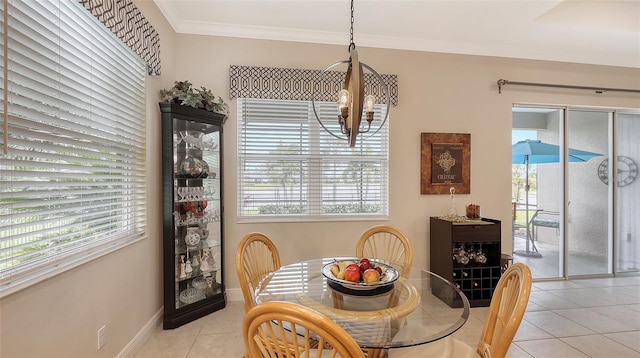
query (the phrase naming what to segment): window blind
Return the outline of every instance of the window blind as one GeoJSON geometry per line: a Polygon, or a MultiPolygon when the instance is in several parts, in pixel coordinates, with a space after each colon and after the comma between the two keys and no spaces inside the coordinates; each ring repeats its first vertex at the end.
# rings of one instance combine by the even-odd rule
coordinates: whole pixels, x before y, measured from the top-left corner
{"type": "MultiPolygon", "coordinates": [[[[238,221],[305,221],[326,220],[383,219],[388,217],[388,121],[377,133],[373,134],[384,117],[385,105],[376,106],[372,132],[361,134],[354,148],[350,148],[346,141],[334,137],[317,124],[311,101],[297,101],[241,98],[238,102],[238,221]]],[[[335,133],[340,133],[335,102],[316,102],[316,110],[324,125],[335,133]]]]}
{"type": "Polygon", "coordinates": [[[145,111],[145,63],[76,1],[49,1],[7,1],[2,6],[2,21],[7,34],[2,44],[7,50],[1,61],[6,77],[2,85],[4,116],[7,154],[2,154],[0,168],[0,295],[5,295],[111,251],[144,237],[146,224],[145,111]]]}

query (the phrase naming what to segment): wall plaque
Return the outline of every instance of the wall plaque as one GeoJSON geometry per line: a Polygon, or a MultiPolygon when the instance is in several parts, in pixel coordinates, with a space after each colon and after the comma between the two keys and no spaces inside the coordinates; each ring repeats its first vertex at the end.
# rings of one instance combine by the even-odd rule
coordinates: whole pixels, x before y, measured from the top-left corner
{"type": "Polygon", "coordinates": [[[450,188],[454,186],[456,194],[470,194],[470,134],[430,133],[421,133],[421,194],[450,194],[450,188]]]}

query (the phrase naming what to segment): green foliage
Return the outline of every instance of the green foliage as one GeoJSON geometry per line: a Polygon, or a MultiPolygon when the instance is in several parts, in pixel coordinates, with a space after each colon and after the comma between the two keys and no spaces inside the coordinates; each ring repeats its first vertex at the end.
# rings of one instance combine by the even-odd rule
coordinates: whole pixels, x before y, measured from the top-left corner
{"type": "MultiPolygon", "coordinates": [[[[526,193],[525,187],[526,185],[526,178],[525,165],[519,164],[513,164],[512,167],[512,201],[520,202],[526,193]]],[[[537,171],[534,165],[529,170],[529,179],[530,193],[535,193],[537,190],[537,171]]]]}
{"type": "Polygon", "coordinates": [[[380,211],[380,206],[376,204],[367,204],[351,203],[346,204],[340,204],[327,206],[323,206],[323,211],[326,213],[375,213],[380,211]]]}
{"type": "MultiPolygon", "coordinates": [[[[370,204],[348,203],[346,204],[340,204],[323,206],[323,211],[330,214],[351,213],[375,213],[380,211],[380,205],[370,204]]],[[[300,214],[304,214],[306,210],[303,205],[296,205],[291,204],[287,205],[264,205],[259,207],[259,213],[264,215],[285,214],[291,215],[300,214]]]]}
{"type": "Polygon", "coordinates": [[[204,87],[196,88],[188,81],[176,81],[173,87],[169,89],[164,89],[160,91],[162,101],[171,102],[171,101],[195,108],[202,109],[213,112],[217,112],[225,114],[229,114],[229,110],[228,106],[221,97],[215,95],[208,89],[204,87]]]}
{"type": "Polygon", "coordinates": [[[305,212],[304,206],[300,205],[263,205],[265,206],[260,206],[259,210],[260,214],[301,214],[305,212]]]}

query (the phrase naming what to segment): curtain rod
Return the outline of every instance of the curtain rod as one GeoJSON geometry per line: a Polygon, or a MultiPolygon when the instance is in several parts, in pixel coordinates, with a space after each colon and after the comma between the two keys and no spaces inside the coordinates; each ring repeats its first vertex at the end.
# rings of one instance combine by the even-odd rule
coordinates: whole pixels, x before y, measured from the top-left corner
{"type": "Polygon", "coordinates": [[[640,93],[640,90],[636,89],[607,88],[603,87],[597,87],[581,86],[571,85],[549,84],[542,83],[520,82],[501,79],[497,80],[498,89],[498,93],[501,93],[502,86],[509,84],[514,85],[534,86],[543,87],[566,88],[571,89],[592,90],[599,94],[610,91],[614,92],[625,92],[640,93]]]}

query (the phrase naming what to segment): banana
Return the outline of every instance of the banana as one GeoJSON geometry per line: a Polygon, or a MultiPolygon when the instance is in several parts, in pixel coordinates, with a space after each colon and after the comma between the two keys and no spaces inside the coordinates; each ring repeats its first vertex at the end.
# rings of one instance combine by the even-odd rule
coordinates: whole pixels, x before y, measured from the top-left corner
{"type": "Polygon", "coordinates": [[[338,265],[333,265],[330,267],[332,274],[336,277],[338,277],[338,275],[340,271],[340,269],[338,265]]]}
{"type": "Polygon", "coordinates": [[[346,268],[350,263],[351,262],[345,261],[338,261],[337,264],[339,268],[339,271],[344,271],[346,268]]]}
{"type": "Polygon", "coordinates": [[[331,266],[331,271],[334,276],[339,279],[343,280],[345,276],[347,266],[353,263],[352,261],[337,261],[336,264],[331,266]],[[337,271],[336,273],[336,269],[337,267],[337,271]]]}

